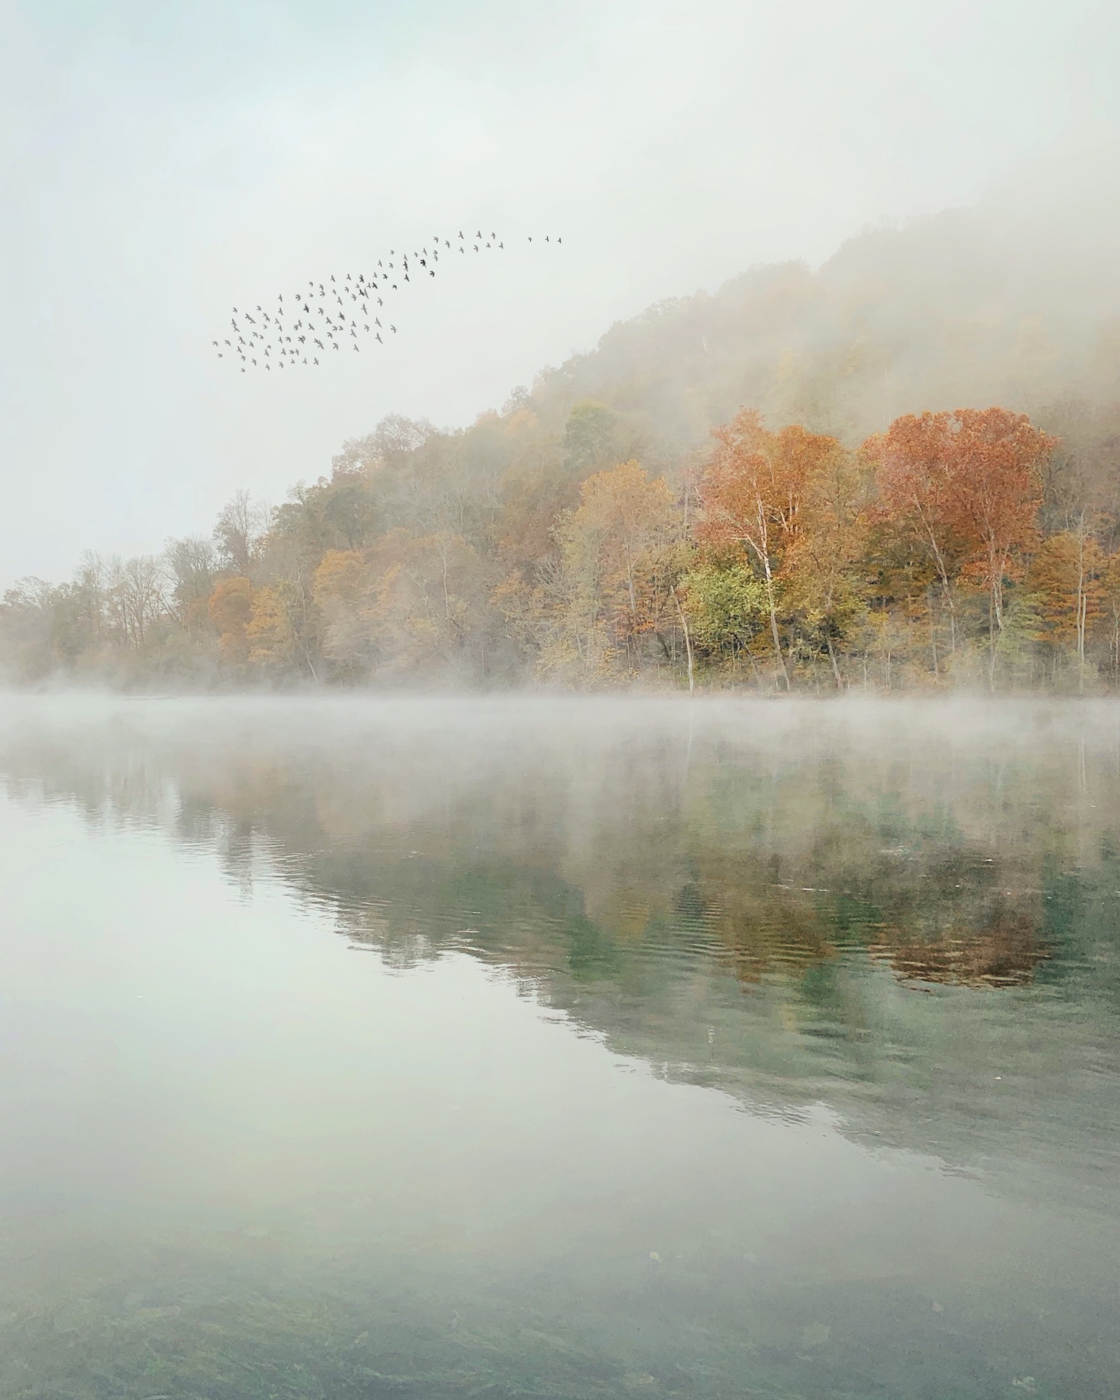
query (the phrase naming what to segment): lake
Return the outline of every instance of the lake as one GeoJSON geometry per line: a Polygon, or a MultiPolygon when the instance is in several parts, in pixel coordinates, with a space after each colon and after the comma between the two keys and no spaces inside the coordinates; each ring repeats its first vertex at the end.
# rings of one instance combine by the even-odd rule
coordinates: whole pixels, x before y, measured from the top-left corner
{"type": "Polygon", "coordinates": [[[1120,1375],[1120,707],[1113,703],[805,702],[552,699],[137,699],[51,695],[0,700],[0,1395],[9,1400],[249,1400],[261,1397],[879,1397],[1116,1397],[1120,1375]]]}

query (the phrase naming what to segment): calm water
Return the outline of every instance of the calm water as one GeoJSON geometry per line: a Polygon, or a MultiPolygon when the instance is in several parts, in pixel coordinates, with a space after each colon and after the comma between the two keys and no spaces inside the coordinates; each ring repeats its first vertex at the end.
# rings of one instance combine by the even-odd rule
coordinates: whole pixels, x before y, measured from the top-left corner
{"type": "Polygon", "coordinates": [[[1120,709],[1106,705],[904,706],[538,702],[91,701],[53,697],[0,703],[0,1392],[4,1400],[442,1397],[1116,1397],[1120,1374],[1120,709]]]}

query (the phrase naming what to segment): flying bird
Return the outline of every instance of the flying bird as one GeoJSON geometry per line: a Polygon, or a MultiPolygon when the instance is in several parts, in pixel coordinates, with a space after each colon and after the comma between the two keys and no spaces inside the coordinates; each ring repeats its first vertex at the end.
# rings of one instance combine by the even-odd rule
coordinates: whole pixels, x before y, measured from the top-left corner
{"type": "MultiPolygon", "coordinates": [[[[367,273],[363,268],[330,274],[322,282],[310,276],[305,287],[290,291],[286,317],[283,292],[277,292],[274,306],[268,308],[256,303],[257,318],[234,305],[230,325],[233,334],[210,342],[218,357],[224,358],[223,345],[235,353],[243,373],[248,366],[283,369],[287,365],[320,365],[322,360],[303,347],[340,349],[342,332],[349,330],[354,351],[360,349],[359,324],[367,335],[371,330],[370,304],[376,295],[376,309],[384,309],[386,298],[412,281],[411,271],[418,266],[435,279],[440,252],[453,246],[451,238],[432,233],[429,242],[418,249],[391,249],[376,260],[376,267],[367,273]],[[360,308],[363,320],[359,323],[353,313],[360,308]],[[327,303],[328,288],[335,305],[327,303]],[[389,281],[395,269],[398,281],[389,281]]],[[[473,252],[505,249],[495,230],[487,236],[479,226],[471,243],[473,252]]],[[[461,227],[457,231],[458,251],[463,256],[469,237],[461,227]]],[[[380,316],[372,318],[377,343],[384,345],[380,316]]],[[[544,243],[562,243],[561,235],[542,235],[544,243]]],[[[388,323],[390,334],[398,331],[397,323],[388,323]]],[[[534,235],[526,235],[529,246],[534,242],[534,235]]]]}

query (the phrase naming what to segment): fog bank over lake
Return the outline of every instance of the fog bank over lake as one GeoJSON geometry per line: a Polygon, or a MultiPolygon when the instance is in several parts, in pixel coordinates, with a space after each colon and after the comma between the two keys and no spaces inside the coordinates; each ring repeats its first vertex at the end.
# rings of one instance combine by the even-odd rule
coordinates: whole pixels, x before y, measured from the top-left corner
{"type": "Polygon", "coordinates": [[[5,889],[0,1094],[7,1136],[0,1172],[0,1394],[16,1396],[462,1395],[1111,1396],[1120,1359],[1113,1326],[1120,1206],[1120,707],[1113,703],[512,699],[142,699],[61,693],[0,698],[0,865],[5,889]]]}

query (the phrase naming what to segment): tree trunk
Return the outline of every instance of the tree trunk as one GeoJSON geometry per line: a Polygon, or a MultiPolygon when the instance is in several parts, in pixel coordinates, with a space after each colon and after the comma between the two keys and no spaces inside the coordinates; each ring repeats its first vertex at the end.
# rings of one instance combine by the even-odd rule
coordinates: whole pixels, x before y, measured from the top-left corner
{"type": "Polygon", "coordinates": [[[1113,667],[1114,687],[1120,685],[1120,612],[1114,612],[1113,652],[1113,667]]]}
{"type": "Polygon", "coordinates": [[[778,659],[785,688],[788,694],[791,688],[790,679],[782,649],[776,613],[776,603],[771,570],[768,556],[764,553],[762,557],[764,567],[767,598],[772,638],[775,654],[778,659]]]}
{"type": "Polygon", "coordinates": [[[675,585],[671,591],[681,624],[685,642],[689,691],[691,697],[694,693],[694,662],[690,636],[687,619],[679,599],[675,585]]]}
{"type": "Polygon", "coordinates": [[[918,513],[930,542],[943,592],[950,616],[950,652],[955,655],[956,635],[955,608],[945,562],[933,531],[926,520],[924,512],[918,505],[918,513]]]}
{"type": "Polygon", "coordinates": [[[827,647],[835,682],[838,690],[842,691],[845,687],[839,670],[832,639],[830,631],[826,635],[827,647]]]}
{"type": "Polygon", "coordinates": [[[1079,693],[1084,693],[1085,651],[1085,641],[1087,614],[1087,590],[1085,586],[1084,549],[1084,523],[1082,519],[1078,535],[1079,552],[1078,563],[1077,608],[1077,642],[1078,688],[1079,693]]]}

